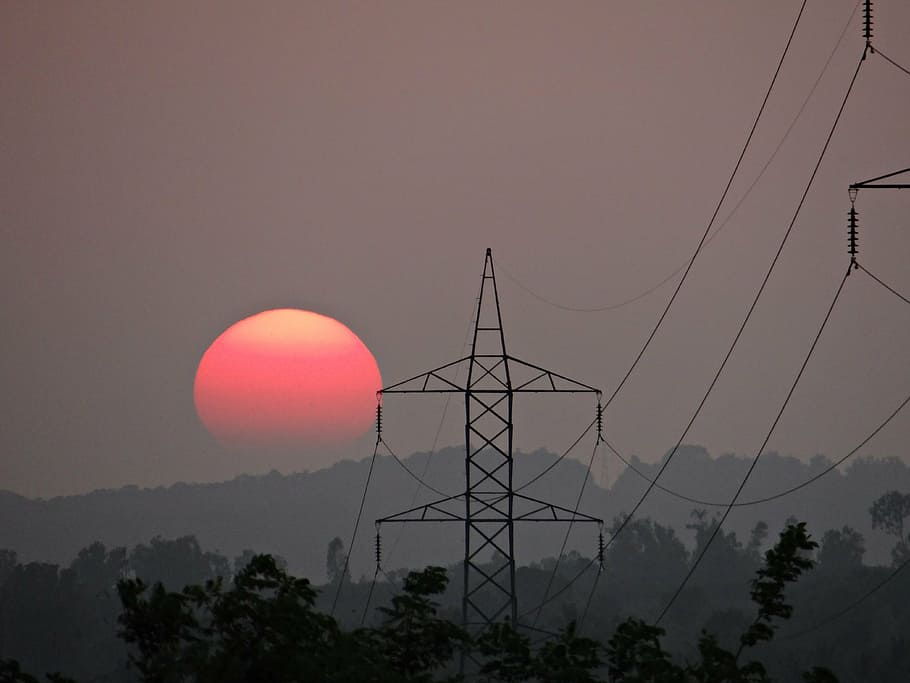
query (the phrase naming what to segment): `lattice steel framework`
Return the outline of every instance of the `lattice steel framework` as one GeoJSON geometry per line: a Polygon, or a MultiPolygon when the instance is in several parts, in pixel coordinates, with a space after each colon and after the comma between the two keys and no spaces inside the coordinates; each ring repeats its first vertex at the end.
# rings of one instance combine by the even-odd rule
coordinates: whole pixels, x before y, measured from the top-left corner
{"type": "Polygon", "coordinates": [[[460,522],[464,524],[464,548],[462,618],[466,627],[484,627],[507,617],[518,627],[518,617],[515,581],[515,549],[514,526],[516,522],[594,522],[602,526],[602,520],[516,492],[513,485],[513,411],[515,394],[528,393],[592,393],[601,396],[598,389],[514,357],[507,353],[491,250],[487,248],[470,355],[385,388],[380,394],[460,393],[464,395],[465,415],[465,490],[461,494],[447,497],[376,520],[376,524],[418,522],[460,522]],[[486,561],[480,555],[492,552],[492,560],[486,561]]]}

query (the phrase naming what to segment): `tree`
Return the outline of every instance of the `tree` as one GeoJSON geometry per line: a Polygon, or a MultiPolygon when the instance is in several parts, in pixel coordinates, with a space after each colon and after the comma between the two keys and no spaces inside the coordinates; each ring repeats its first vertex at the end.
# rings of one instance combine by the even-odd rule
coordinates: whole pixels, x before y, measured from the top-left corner
{"type": "Polygon", "coordinates": [[[157,536],[151,539],[149,545],[140,544],[135,547],[129,557],[129,564],[136,575],[142,577],[146,580],[161,581],[168,589],[177,589],[185,585],[200,584],[217,576],[227,577],[231,572],[230,564],[226,558],[216,553],[203,552],[195,536],[186,536],[171,540],[157,536]]]}
{"type": "Polygon", "coordinates": [[[695,585],[710,593],[718,603],[735,603],[740,600],[742,581],[755,571],[762,559],[758,549],[767,531],[759,523],[752,533],[751,546],[745,547],[738,539],[735,532],[718,529],[719,519],[716,515],[709,517],[705,510],[692,510],[690,523],[686,524],[686,528],[692,531],[695,537],[695,547],[692,554],[692,561],[702,557],[695,585]]]}
{"type": "Polygon", "coordinates": [[[494,624],[481,635],[477,643],[477,650],[483,660],[480,675],[486,680],[501,683],[518,683],[524,681],[536,681],[540,683],[592,683],[598,680],[593,673],[602,665],[601,656],[602,646],[595,640],[582,637],[577,633],[576,625],[573,621],[553,639],[546,642],[536,651],[532,648],[529,638],[515,629],[507,621],[494,624]]]}
{"type": "Polygon", "coordinates": [[[239,683],[246,681],[326,680],[339,631],[333,619],[314,610],[315,591],[307,580],[291,577],[268,555],[258,555],[238,574],[230,587],[226,589],[223,578],[208,580],[204,586],[188,586],[179,592],[168,592],[160,582],[150,587],[140,579],[125,579],[117,585],[123,605],[121,636],[135,648],[129,659],[146,683],[168,683],[172,681],[196,681],[200,683],[239,683]]]}
{"type": "Polygon", "coordinates": [[[823,536],[817,560],[820,570],[829,572],[848,573],[862,567],[865,550],[865,542],[862,534],[849,526],[845,526],[838,530],[827,530],[823,536]]]}
{"type": "MultiPolygon", "coordinates": [[[[732,566],[741,563],[743,558],[747,556],[734,531],[726,532],[722,529],[714,535],[719,523],[719,519],[716,515],[709,518],[706,510],[698,509],[691,511],[690,516],[692,521],[684,526],[695,534],[695,548],[692,555],[693,560],[701,555],[707,544],[711,545],[704,559],[723,568],[724,573],[729,574],[732,566]]],[[[763,539],[763,529],[759,526],[753,530],[755,544],[760,544],[763,539]]]]}
{"type": "MultiPolygon", "coordinates": [[[[623,533],[617,536],[605,559],[606,571],[613,581],[625,585],[625,590],[645,594],[653,594],[653,586],[668,582],[685,571],[688,563],[688,554],[686,548],[673,529],[662,525],[649,519],[634,519],[627,524],[623,533]]],[[[613,522],[612,533],[616,532],[623,520],[618,518],[613,522]]]]}
{"type": "Polygon", "coordinates": [[[892,557],[895,564],[899,564],[910,556],[910,545],[904,533],[904,519],[910,515],[910,494],[903,494],[895,490],[884,494],[875,501],[870,509],[873,529],[882,528],[885,532],[897,537],[896,547],[892,550],[892,557]]]}
{"type": "Polygon", "coordinates": [[[431,681],[433,672],[442,668],[453,658],[457,648],[467,646],[469,638],[461,628],[437,616],[437,605],[430,597],[444,591],[448,581],[444,567],[429,567],[421,572],[412,572],[406,577],[401,594],[393,597],[391,607],[381,607],[380,612],[386,616],[384,622],[375,634],[375,638],[392,672],[407,681],[431,681]]]}
{"type": "MultiPolygon", "coordinates": [[[[688,660],[682,664],[663,649],[663,628],[631,617],[618,625],[606,646],[580,635],[573,622],[538,645],[508,622],[497,623],[473,640],[464,629],[439,616],[436,597],[444,592],[448,581],[443,567],[432,567],[406,575],[400,592],[378,610],[383,618],[378,626],[344,631],[333,617],[315,610],[316,589],[305,579],[293,577],[270,555],[256,555],[230,579],[219,577],[171,591],[161,582],[149,585],[141,578],[123,578],[117,586],[123,609],[119,618],[121,638],[129,645],[128,657],[141,683],[288,683],[307,682],[425,683],[463,680],[453,675],[455,654],[461,651],[479,666],[471,677],[489,683],[595,683],[605,663],[612,681],[620,683],[766,683],[769,679],[762,661],[744,661],[747,650],[773,639],[778,625],[794,613],[785,591],[813,566],[812,552],[818,547],[801,524],[788,526],[765,554],[752,582],[750,596],[756,611],[751,619],[741,610],[730,612],[725,621],[740,634],[737,643],[722,643],[713,632],[702,631],[688,660]]],[[[38,587],[82,586],[74,568],[60,571],[53,565],[18,565],[11,580],[14,589],[23,587],[26,578],[38,587]]],[[[73,566],[113,569],[120,554],[92,546],[73,566]]],[[[0,659],[0,683],[38,683],[15,662],[0,659]]],[[[826,669],[815,667],[803,675],[807,683],[833,683],[837,679],[826,669]]],[[[65,679],[49,675],[48,679],[62,683],[65,679]]]]}
{"type": "MultiPolygon", "coordinates": [[[[0,683],[40,683],[38,679],[22,671],[19,662],[15,660],[4,659],[0,659],[0,683]]],[[[48,683],[75,683],[72,679],[65,677],[58,673],[53,673],[46,676],[48,683]]]]}
{"type": "MultiPolygon", "coordinates": [[[[93,673],[102,672],[108,673],[122,669],[126,653],[123,643],[116,640],[115,627],[120,608],[116,587],[118,581],[125,576],[127,569],[127,551],[122,546],[108,550],[101,542],[96,542],[80,551],[68,568],[74,578],[74,603],[70,613],[75,632],[66,651],[59,651],[59,666],[78,678],[90,678],[93,673]]],[[[61,613],[57,619],[62,621],[67,617],[61,613]]]]}
{"type": "Polygon", "coordinates": [[[326,570],[328,579],[331,584],[335,584],[341,581],[350,581],[350,576],[346,566],[347,560],[347,556],[344,551],[344,544],[341,538],[336,536],[330,542],[327,549],[326,562],[326,570]]]}
{"type": "Polygon", "coordinates": [[[18,557],[15,551],[7,549],[0,549],[0,589],[1,589],[6,580],[13,572],[18,563],[18,557]]]}
{"type": "Polygon", "coordinates": [[[18,661],[14,660],[0,660],[0,683],[38,683],[38,679],[23,672],[18,661]]]}
{"type": "Polygon", "coordinates": [[[46,670],[47,663],[59,661],[60,654],[71,650],[76,639],[78,626],[71,621],[75,592],[74,587],[74,574],[69,570],[60,571],[58,565],[34,562],[16,565],[0,590],[0,647],[3,655],[14,656],[28,669],[46,670]]]}
{"type": "Polygon", "coordinates": [[[256,555],[228,586],[221,577],[171,593],[160,583],[150,586],[139,579],[125,579],[117,585],[123,604],[121,635],[133,648],[129,658],[144,683],[242,683],[248,681],[267,681],[271,683],[371,681],[378,683],[419,683],[432,680],[433,673],[451,662],[455,650],[470,641],[460,627],[438,618],[431,596],[442,591],[447,583],[443,568],[433,567],[407,575],[402,594],[395,597],[390,607],[382,608],[387,620],[378,628],[343,632],[332,617],[314,610],[316,592],[307,580],[291,576],[269,555],[256,555]]]}
{"type": "MultiPolygon", "coordinates": [[[[244,549],[241,554],[234,558],[232,565],[232,575],[237,575],[249,564],[258,553],[250,549],[244,549]]],[[[287,563],[286,559],[278,555],[271,555],[274,559],[277,566],[283,570],[287,569],[287,563]]]]}
{"type": "MultiPolygon", "coordinates": [[[[681,665],[675,664],[659,642],[665,631],[657,626],[632,618],[622,623],[608,643],[607,650],[611,680],[624,683],[722,683],[763,683],[770,680],[763,665],[755,660],[740,665],[740,659],[745,650],[773,638],[778,622],[791,616],[793,608],[786,600],[785,588],[814,565],[808,554],[818,546],[809,536],[803,523],[787,527],[780,535],[778,542],[765,553],[765,562],[752,582],[751,597],[758,608],[756,617],[741,636],[738,650],[732,652],[720,646],[714,635],[703,631],[697,646],[699,657],[696,661],[681,665]]],[[[837,681],[830,671],[817,667],[803,675],[806,681],[837,681]]]]}
{"type": "Polygon", "coordinates": [[[750,532],[750,540],[746,547],[747,553],[751,558],[760,558],[760,554],[761,548],[768,534],[768,524],[763,521],[758,521],[750,532]]]}
{"type": "Polygon", "coordinates": [[[86,586],[88,590],[102,591],[109,589],[113,590],[127,568],[126,549],[122,547],[114,548],[108,551],[103,543],[95,542],[89,546],[80,550],[77,556],[70,565],[70,569],[74,571],[80,584],[86,586]]]}

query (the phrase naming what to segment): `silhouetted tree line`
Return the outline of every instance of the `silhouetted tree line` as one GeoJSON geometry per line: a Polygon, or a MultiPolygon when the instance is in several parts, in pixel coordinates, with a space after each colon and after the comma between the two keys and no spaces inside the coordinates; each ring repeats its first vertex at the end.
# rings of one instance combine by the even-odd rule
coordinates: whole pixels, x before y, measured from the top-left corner
{"type": "MultiPolygon", "coordinates": [[[[325,556],[332,581],[346,582],[334,619],[324,607],[334,590],[332,582],[320,592],[306,580],[290,575],[281,559],[246,551],[232,561],[217,553],[203,551],[194,538],[154,539],[129,551],[92,544],[66,568],[40,563],[20,564],[14,551],[0,551],[0,683],[35,681],[26,672],[62,672],[78,681],[200,681],[454,681],[460,653],[467,652],[475,681],[610,681],[670,683],[689,681],[816,681],[850,680],[910,681],[910,582],[901,577],[841,620],[824,621],[889,574],[890,568],[863,565],[864,537],[849,527],[826,531],[817,545],[794,519],[767,551],[768,526],[759,522],[745,542],[722,529],[688,587],[658,629],[649,625],[713,532],[716,518],[695,510],[688,525],[697,545],[690,553],[673,530],[647,519],[631,521],[610,549],[581,634],[575,625],[594,576],[577,582],[541,611],[538,626],[559,635],[542,643],[504,624],[476,639],[458,627],[458,593],[443,568],[432,567],[420,572],[397,572],[374,587],[373,603],[380,606],[359,626],[370,582],[352,582],[343,570],[344,545],[334,540],[325,556]]],[[[910,495],[892,491],[875,501],[870,511],[876,528],[894,536],[894,564],[907,558],[910,495]]],[[[541,598],[556,559],[520,568],[517,586],[524,603],[541,598]]],[[[560,560],[554,590],[560,588],[591,560],[572,552],[560,560]]],[[[61,682],[69,679],[57,674],[48,678],[61,682]]]]}
{"type": "MultiPolygon", "coordinates": [[[[283,555],[295,572],[316,582],[325,581],[325,547],[338,534],[347,542],[349,530],[330,521],[354,519],[370,460],[357,461],[345,461],[315,473],[244,475],[230,481],[204,484],[179,484],[151,489],[131,487],[39,500],[0,491],[0,548],[15,548],[20,556],[67,566],[81,549],[100,539],[108,546],[133,546],[159,534],[170,539],[192,533],[206,549],[217,548],[230,559],[251,547],[283,555]]],[[[897,458],[861,458],[823,475],[834,463],[821,456],[806,460],[767,453],[741,496],[744,501],[775,494],[816,476],[820,479],[775,503],[737,509],[724,526],[746,542],[754,525],[762,519],[773,531],[785,527],[787,515],[794,514],[817,533],[849,525],[866,536],[866,563],[888,564],[893,543],[870,523],[869,504],[889,490],[910,491],[910,466],[897,458]]],[[[724,501],[733,493],[731,486],[744,477],[752,459],[725,454],[714,458],[704,448],[683,445],[660,480],[663,485],[697,499],[724,501]]],[[[461,531],[457,524],[411,528],[384,546],[397,566],[446,565],[460,561],[461,531]]],[[[626,467],[610,488],[588,481],[580,508],[609,520],[634,506],[648,484],[641,475],[653,478],[663,462],[646,463],[630,457],[640,475],[626,467]]],[[[414,495],[414,482],[392,457],[377,458],[363,513],[364,521],[389,516],[414,495]]],[[[526,494],[571,507],[587,471],[583,464],[568,457],[527,489],[526,494]]],[[[432,455],[415,453],[404,461],[413,472],[427,472],[426,482],[444,491],[454,490],[463,478],[463,450],[448,447],[432,455]]],[[[683,527],[693,505],[656,490],[639,514],[675,528],[688,547],[692,545],[691,534],[683,527]]],[[[552,555],[561,543],[560,525],[537,525],[519,538],[523,564],[552,555]]],[[[557,456],[543,451],[516,455],[517,483],[552,466],[557,456]]],[[[353,579],[372,574],[372,543],[359,541],[351,551],[353,579]]],[[[567,546],[589,556],[597,548],[593,534],[575,530],[567,546]]]]}

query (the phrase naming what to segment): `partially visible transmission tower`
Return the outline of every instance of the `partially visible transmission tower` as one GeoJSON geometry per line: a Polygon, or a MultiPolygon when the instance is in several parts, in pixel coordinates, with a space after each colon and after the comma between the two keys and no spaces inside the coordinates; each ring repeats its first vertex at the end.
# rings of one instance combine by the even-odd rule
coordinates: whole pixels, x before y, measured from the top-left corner
{"type": "MultiPolygon", "coordinates": [[[[376,524],[422,522],[458,522],[464,524],[464,544],[462,621],[466,628],[483,628],[508,618],[514,626],[519,626],[515,580],[515,550],[514,527],[516,522],[594,522],[602,527],[602,520],[516,492],[513,483],[513,404],[516,393],[592,393],[601,396],[598,389],[513,357],[507,353],[491,250],[487,248],[470,355],[383,389],[381,395],[420,393],[458,393],[464,395],[465,415],[465,488],[463,493],[447,497],[377,520],[376,524]],[[492,561],[484,556],[491,551],[492,561]]],[[[598,401],[598,438],[601,422],[601,409],[598,401]]]]}

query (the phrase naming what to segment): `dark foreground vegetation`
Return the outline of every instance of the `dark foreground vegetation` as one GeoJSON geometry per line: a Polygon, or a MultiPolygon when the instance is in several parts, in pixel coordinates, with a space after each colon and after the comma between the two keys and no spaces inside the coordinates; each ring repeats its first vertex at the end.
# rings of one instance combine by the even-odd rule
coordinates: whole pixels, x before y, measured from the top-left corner
{"type": "MultiPolygon", "coordinates": [[[[715,520],[696,510],[689,525],[698,545],[690,554],[671,529],[649,520],[633,520],[609,550],[602,575],[589,571],[536,614],[525,617],[552,636],[504,625],[481,635],[460,629],[457,587],[447,586],[447,570],[434,566],[419,572],[395,572],[379,583],[354,582],[344,573],[341,543],[330,544],[326,566],[334,581],[318,590],[305,579],[292,577],[280,558],[247,552],[231,561],[217,553],[204,552],[191,536],[173,540],[155,539],[130,551],[95,544],[83,550],[67,569],[40,563],[19,564],[12,551],[0,551],[0,683],[35,681],[29,674],[52,672],[49,680],[86,682],[383,681],[457,680],[459,659],[465,656],[469,681],[621,681],[625,682],[742,681],[910,681],[910,581],[902,574],[856,606],[843,612],[908,560],[905,520],[910,514],[909,495],[888,493],[872,505],[873,524],[894,539],[893,568],[863,565],[864,538],[848,527],[825,532],[817,544],[795,520],[766,551],[767,526],[758,523],[745,543],[721,530],[691,583],[658,628],[651,623],[714,529],[715,520]],[[328,613],[339,582],[344,582],[334,617],[328,613]],[[577,624],[589,594],[592,598],[583,624],[577,624]],[[363,611],[369,591],[376,609],[363,611]]],[[[564,588],[591,560],[572,554],[518,570],[518,588],[523,601],[538,602],[555,567],[554,591],[564,588]]]]}
{"type": "MultiPolygon", "coordinates": [[[[155,683],[190,681],[226,683],[246,681],[355,681],[400,682],[462,679],[453,673],[455,656],[464,658],[473,678],[490,681],[596,681],[603,668],[612,681],[768,681],[765,668],[759,661],[743,661],[746,650],[773,639],[779,621],[790,617],[792,609],[785,596],[786,587],[814,565],[809,555],[816,547],[802,524],[787,526],[750,584],[756,614],[740,637],[736,649],[724,649],[715,636],[704,632],[697,640],[698,657],[685,664],[674,663],[661,644],[662,630],[633,617],[622,622],[604,648],[598,641],[578,635],[574,622],[536,648],[528,637],[504,623],[475,637],[439,615],[433,597],[443,592],[447,579],[444,568],[434,567],[407,574],[400,593],[381,611],[380,625],[344,631],[333,617],[314,609],[316,593],[308,581],[290,576],[271,555],[255,555],[228,583],[221,577],[171,592],[160,582],[150,586],[137,577],[118,580],[117,588],[122,606],[119,635],[129,647],[129,662],[139,680],[155,683]]],[[[17,661],[4,661],[0,680],[28,683],[37,680],[21,672],[17,661]]],[[[804,681],[836,681],[831,671],[817,667],[804,674],[804,681]]],[[[57,673],[48,677],[57,682],[68,680],[57,673]]]]}

